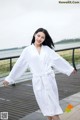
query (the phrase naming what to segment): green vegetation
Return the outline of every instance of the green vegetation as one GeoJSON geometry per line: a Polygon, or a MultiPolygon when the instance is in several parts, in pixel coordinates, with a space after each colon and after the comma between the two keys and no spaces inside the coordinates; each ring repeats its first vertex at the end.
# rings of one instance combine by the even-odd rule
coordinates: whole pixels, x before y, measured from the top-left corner
{"type": "MultiPolygon", "coordinates": [[[[0,77],[6,76],[10,71],[10,61],[8,60],[0,60],[0,77]]],[[[13,60],[12,65],[13,66],[15,62],[13,60]]]]}
{"type": "MultiPolygon", "coordinates": [[[[72,63],[72,50],[68,50],[66,51],[62,51],[58,52],[60,55],[70,63],[72,63]]],[[[80,49],[76,49],[75,52],[74,56],[75,54],[75,64],[80,64],[80,49]]]]}

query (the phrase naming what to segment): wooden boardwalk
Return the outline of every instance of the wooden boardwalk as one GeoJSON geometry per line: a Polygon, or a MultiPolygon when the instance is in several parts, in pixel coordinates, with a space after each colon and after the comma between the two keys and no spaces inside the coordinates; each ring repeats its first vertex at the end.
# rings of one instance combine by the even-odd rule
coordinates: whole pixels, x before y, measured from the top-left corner
{"type": "MultiPolygon", "coordinates": [[[[9,115],[9,119],[12,120],[19,120],[19,119],[24,117],[24,116],[29,114],[39,109],[38,105],[37,105],[33,91],[31,80],[28,81],[20,83],[17,83],[16,86],[0,87],[0,112],[8,112],[9,115]]],[[[77,74],[73,75],[72,75],[69,77],[65,75],[61,74],[56,74],[56,78],[59,90],[60,100],[74,94],[78,92],[80,92],[80,70],[78,70],[77,74]]]]}

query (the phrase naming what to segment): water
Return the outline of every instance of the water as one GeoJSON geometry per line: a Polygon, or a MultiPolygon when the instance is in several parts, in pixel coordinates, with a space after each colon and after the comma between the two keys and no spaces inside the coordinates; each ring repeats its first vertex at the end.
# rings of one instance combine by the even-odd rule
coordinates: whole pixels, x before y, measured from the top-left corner
{"type": "Polygon", "coordinates": [[[80,47],[80,42],[71,42],[73,43],[68,43],[64,44],[66,43],[60,44],[55,45],[55,50],[59,50],[72,48],[80,47]]]}

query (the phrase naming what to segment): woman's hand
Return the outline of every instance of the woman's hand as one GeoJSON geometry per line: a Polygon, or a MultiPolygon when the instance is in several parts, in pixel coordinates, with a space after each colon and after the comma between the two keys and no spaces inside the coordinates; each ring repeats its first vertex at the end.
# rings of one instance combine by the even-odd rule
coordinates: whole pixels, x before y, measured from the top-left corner
{"type": "Polygon", "coordinates": [[[9,82],[5,80],[4,79],[3,84],[6,88],[9,84],[9,82]]]}

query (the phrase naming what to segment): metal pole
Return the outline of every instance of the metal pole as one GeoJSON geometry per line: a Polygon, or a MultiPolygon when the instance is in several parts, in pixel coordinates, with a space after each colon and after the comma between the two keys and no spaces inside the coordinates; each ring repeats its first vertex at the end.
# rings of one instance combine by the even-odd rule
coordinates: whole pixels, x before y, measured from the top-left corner
{"type": "Polygon", "coordinates": [[[10,72],[12,68],[12,58],[10,58],[10,72]]]}
{"type": "Polygon", "coordinates": [[[75,70],[78,70],[76,69],[75,60],[75,56],[74,58],[75,54],[75,48],[71,49],[73,50],[72,53],[72,63],[75,70]]]}

